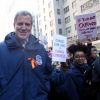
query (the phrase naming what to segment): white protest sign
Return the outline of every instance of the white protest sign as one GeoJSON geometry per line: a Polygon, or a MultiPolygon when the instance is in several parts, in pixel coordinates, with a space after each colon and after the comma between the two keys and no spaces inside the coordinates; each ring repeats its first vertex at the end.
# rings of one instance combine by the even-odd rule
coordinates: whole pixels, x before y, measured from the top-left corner
{"type": "Polygon", "coordinates": [[[66,52],[67,44],[66,40],[67,42],[67,38],[63,36],[59,35],[55,35],[53,38],[53,48],[52,57],[52,61],[66,62],[67,53],[66,52]]]}
{"type": "Polygon", "coordinates": [[[76,24],[78,36],[78,39],[82,40],[87,39],[91,39],[97,37],[97,33],[96,24],[96,17],[95,13],[90,13],[92,14],[79,15],[81,16],[76,16],[76,24]]]}

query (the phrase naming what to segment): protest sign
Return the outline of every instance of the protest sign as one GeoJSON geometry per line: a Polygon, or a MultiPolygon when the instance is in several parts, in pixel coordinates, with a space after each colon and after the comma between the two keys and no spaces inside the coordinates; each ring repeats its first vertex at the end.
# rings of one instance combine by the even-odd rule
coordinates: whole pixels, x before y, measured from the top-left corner
{"type": "Polygon", "coordinates": [[[66,61],[67,53],[66,55],[67,42],[66,43],[67,39],[67,38],[63,36],[59,35],[55,35],[53,39],[53,46],[52,57],[52,61],[66,62],[66,61]]]}
{"type": "Polygon", "coordinates": [[[85,40],[95,38],[97,37],[97,33],[96,22],[96,17],[95,13],[90,13],[92,14],[88,14],[76,16],[76,24],[78,36],[79,41],[80,40],[84,40],[85,38],[85,40]]]}

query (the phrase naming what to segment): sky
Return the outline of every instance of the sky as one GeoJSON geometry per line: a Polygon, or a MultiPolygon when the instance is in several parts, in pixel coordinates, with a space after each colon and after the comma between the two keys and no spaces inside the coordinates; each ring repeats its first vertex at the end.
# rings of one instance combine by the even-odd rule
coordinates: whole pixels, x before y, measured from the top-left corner
{"type": "Polygon", "coordinates": [[[36,9],[37,2],[36,1],[38,0],[1,0],[3,1],[0,0],[1,1],[0,6],[0,41],[3,41],[5,36],[10,32],[12,32],[14,30],[13,27],[13,21],[14,17],[17,12],[22,10],[26,10],[33,14],[33,15],[37,13],[37,7],[36,9]]]}

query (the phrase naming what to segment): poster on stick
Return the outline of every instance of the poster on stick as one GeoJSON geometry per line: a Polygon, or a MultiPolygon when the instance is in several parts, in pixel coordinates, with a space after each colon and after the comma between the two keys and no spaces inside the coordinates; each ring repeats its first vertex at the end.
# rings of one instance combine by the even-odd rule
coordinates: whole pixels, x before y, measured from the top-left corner
{"type": "Polygon", "coordinates": [[[91,14],[87,14],[76,16],[76,26],[78,35],[78,39],[80,40],[84,40],[96,38],[97,37],[97,33],[96,22],[96,14],[94,13],[89,13],[91,14]]]}
{"type": "Polygon", "coordinates": [[[67,52],[66,53],[67,43],[67,38],[63,36],[59,35],[54,35],[53,40],[53,48],[52,57],[52,61],[65,62],[66,62],[67,52]]]}

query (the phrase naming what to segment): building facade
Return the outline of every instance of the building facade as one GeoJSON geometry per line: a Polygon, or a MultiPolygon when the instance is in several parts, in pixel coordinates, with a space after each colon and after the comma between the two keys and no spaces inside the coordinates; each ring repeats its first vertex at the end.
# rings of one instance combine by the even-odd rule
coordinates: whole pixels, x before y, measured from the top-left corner
{"type": "Polygon", "coordinates": [[[66,36],[66,38],[68,42],[69,45],[76,42],[77,38],[76,21],[76,16],[89,13],[96,13],[97,27],[98,39],[100,36],[100,0],[38,0],[38,4],[39,18],[39,32],[46,37],[48,43],[47,46],[52,46],[53,36],[55,34],[60,34],[66,36]]]}
{"type": "Polygon", "coordinates": [[[64,17],[63,8],[63,4],[62,0],[38,0],[38,4],[39,18],[39,31],[42,35],[42,36],[46,38],[48,44],[46,45],[49,47],[53,46],[52,45],[53,37],[54,34],[62,34],[60,35],[64,34],[64,23],[63,19],[64,17]]]}

